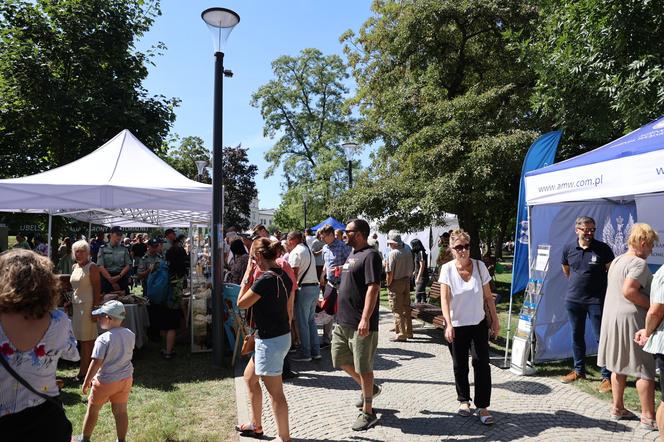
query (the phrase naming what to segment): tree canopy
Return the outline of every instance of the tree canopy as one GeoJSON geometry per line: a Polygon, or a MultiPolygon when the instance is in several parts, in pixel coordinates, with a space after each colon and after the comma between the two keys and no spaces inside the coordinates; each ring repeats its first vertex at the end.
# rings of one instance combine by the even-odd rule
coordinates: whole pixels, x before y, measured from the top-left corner
{"type": "Polygon", "coordinates": [[[346,188],[347,178],[344,169],[345,160],[341,144],[350,138],[352,120],[344,103],[348,89],[344,82],[348,78],[347,69],[341,58],[336,55],[325,56],[318,49],[305,49],[297,56],[282,56],[273,61],[272,68],[275,78],[259,88],[252,96],[251,105],[260,108],[264,121],[263,135],[277,140],[265,156],[270,166],[265,175],[269,176],[282,167],[284,180],[282,204],[275,214],[275,221],[281,229],[302,228],[303,198],[307,193],[309,202],[308,206],[314,219],[323,213],[331,198],[346,188]]]}
{"type": "Polygon", "coordinates": [[[174,110],[178,99],[150,95],[142,85],[148,73],[147,66],[165,47],[160,43],[147,52],[136,51],[135,42],[146,33],[160,12],[158,0],[40,0],[36,1],[6,0],[0,3],[0,139],[1,176],[8,177],[31,174],[68,163],[92,151],[123,129],[129,129],[150,148],[159,150],[175,118],[174,110]]]}
{"type": "Polygon", "coordinates": [[[445,212],[457,213],[461,226],[469,230],[475,244],[480,225],[492,219],[498,210],[513,206],[518,190],[519,171],[524,152],[536,135],[528,114],[529,86],[533,80],[531,73],[518,59],[518,51],[510,48],[506,37],[508,33],[528,33],[535,11],[524,2],[423,0],[419,1],[375,1],[372,7],[375,14],[366,21],[357,35],[350,31],[342,37],[357,86],[357,93],[351,102],[363,116],[361,130],[363,141],[382,143],[372,160],[370,169],[354,189],[335,202],[335,214],[363,213],[382,222],[384,227],[411,231],[441,220],[445,212]]]}

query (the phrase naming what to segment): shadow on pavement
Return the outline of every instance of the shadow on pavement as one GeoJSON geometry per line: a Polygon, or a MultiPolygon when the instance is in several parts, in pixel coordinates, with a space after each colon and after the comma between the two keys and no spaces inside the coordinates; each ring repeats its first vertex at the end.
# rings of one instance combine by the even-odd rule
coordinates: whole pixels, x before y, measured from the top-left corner
{"type": "Polygon", "coordinates": [[[520,413],[510,413],[492,410],[492,413],[496,419],[496,424],[489,426],[482,425],[477,417],[461,417],[455,413],[424,410],[420,412],[431,417],[419,417],[403,419],[398,417],[399,410],[375,408],[379,418],[379,425],[397,428],[405,434],[445,437],[464,436],[477,436],[491,440],[499,440],[504,441],[536,437],[541,433],[551,428],[568,429],[580,429],[597,428],[612,433],[631,432],[632,429],[618,422],[592,418],[568,411],[560,410],[553,413],[532,412],[520,413]]]}
{"type": "Polygon", "coordinates": [[[508,381],[498,384],[492,384],[492,388],[498,388],[517,393],[532,395],[546,395],[551,393],[552,389],[547,385],[539,382],[531,381],[508,381]]]}

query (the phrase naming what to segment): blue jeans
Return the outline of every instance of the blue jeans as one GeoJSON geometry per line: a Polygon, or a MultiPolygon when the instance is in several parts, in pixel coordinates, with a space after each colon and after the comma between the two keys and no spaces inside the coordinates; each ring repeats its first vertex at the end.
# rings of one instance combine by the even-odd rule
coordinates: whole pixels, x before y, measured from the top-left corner
{"type": "MultiPolygon", "coordinates": [[[[585,357],[586,353],[585,332],[586,316],[590,318],[592,328],[596,338],[599,342],[603,306],[599,304],[586,304],[571,302],[567,301],[565,305],[568,315],[570,325],[572,329],[572,340],[574,364],[574,369],[577,373],[585,375],[585,357]]],[[[611,372],[604,367],[601,367],[601,375],[603,379],[610,379],[611,372]]]]}
{"type": "Polygon", "coordinates": [[[320,346],[317,328],[314,318],[316,305],[319,297],[320,286],[316,284],[317,285],[300,287],[297,294],[295,305],[298,329],[300,337],[301,347],[301,356],[307,358],[320,355],[320,346]]]}

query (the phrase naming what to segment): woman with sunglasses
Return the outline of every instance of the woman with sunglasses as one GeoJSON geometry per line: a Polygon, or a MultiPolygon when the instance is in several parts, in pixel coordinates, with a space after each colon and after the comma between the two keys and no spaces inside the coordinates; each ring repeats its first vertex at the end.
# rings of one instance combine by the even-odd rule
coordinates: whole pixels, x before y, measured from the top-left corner
{"type": "Polygon", "coordinates": [[[238,308],[249,309],[247,316],[255,325],[255,351],[244,372],[244,379],[247,386],[251,407],[252,423],[237,425],[236,429],[242,436],[255,437],[262,437],[262,391],[258,379],[262,380],[270,396],[278,434],[277,441],[290,442],[287,402],[283,391],[282,374],[284,360],[291,346],[290,322],[292,315],[292,306],[290,297],[293,281],[287,273],[276,261],[282,249],[281,244],[277,241],[271,241],[266,238],[259,238],[253,242],[250,252],[250,262],[244,277],[254,274],[256,266],[262,272],[250,286],[248,281],[243,281],[238,300],[238,308]]]}
{"type": "Polygon", "coordinates": [[[453,362],[455,382],[459,404],[457,414],[466,417],[471,416],[468,356],[471,349],[474,371],[475,396],[474,401],[481,424],[488,425],[494,424],[494,419],[488,410],[491,394],[491,376],[489,364],[489,332],[495,337],[499,331],[499,323],[489,283],[491,278],[483,261],[470,258],[470,237],[462,228],[452,231],[450,238],[450,246],[454,259],[441,267],[439,281],[441,285],[441,302],[442,312],[446,322],[445,337],[448,342],[453,362]],[[490,315],[492,325],[489,331],[485,315],[490,315]],[[489,311],[485,312],[485,305],[489,305],[489,311]]]}

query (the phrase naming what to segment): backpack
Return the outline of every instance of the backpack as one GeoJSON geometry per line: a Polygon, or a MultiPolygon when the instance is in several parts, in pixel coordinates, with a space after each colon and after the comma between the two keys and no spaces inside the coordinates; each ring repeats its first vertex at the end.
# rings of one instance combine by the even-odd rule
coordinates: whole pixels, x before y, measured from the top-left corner
{"type": "Polygon", "coordinates": [[[171,287],[169,279],[169,274],[168,261],[162,260],[156,270],[152,271],[148,277],[147,282],[147,296],[152,304],[165,304],[168,300],[170,293],[171,287]]]}

